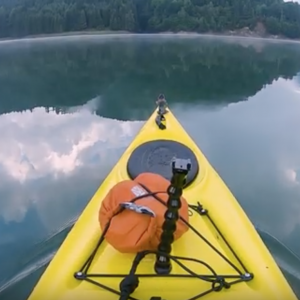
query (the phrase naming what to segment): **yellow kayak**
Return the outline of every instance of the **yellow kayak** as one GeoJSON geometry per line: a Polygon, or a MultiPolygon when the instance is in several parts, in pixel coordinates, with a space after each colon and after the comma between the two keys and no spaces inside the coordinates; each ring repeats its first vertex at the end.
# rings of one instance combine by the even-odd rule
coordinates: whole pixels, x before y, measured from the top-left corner
{"type": "Polygon", "coordinates": [[[248,300],[297,299],[291,288],[245,213],[227,187],[200,150],[169,109],[165,112],[158,108],[153,113],[97,191],[77,221],[30,295],[29,300],[127,300],[182,300],[211,299],[230,300],[239,299],[248,300]],[[99,209],[102,201],[116,183],[135,178],[143,172],[157,173],[170,180],[172,173],[170,165],[173,156],[189,159],[192,167],[186,178],[183,194],[189,205],[189,230],[173,243],[168,257],[172,267],[171,271],[164,274],[156,273],[154,266],[157,261],[157,256],[163,254],[151,251],[140,258],[136,271],[131,268],[137,258],[136,253],[121,253],[109,244],[103,237],[99,223],[99,209]],[[129,274],[131,269],[140,282],[125,296],[121,296],[120,284],[129,274]]]}

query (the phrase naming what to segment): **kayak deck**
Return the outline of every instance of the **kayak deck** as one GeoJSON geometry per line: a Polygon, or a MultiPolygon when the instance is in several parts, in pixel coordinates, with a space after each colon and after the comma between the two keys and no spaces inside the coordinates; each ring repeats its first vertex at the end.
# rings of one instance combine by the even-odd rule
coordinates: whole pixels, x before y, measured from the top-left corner
{"type": "MultiPolygon", "coordinates": [[[[189,224],[193,227],[179,239],[172,244],[172,256],[190,258],[204,262],[187,261],[179,260],[183,265],[193,271],[196,276],[192,276],[172,259],[172,271],[170,275],[160,276],[154,272],[155,254],[149,254],[142,259],[136,271],[140,284],[128,299],[137,300],[176,300],[217,299],[224,300],[243,299],[247,300],[258,299],[285,299],[293,300],[297,299],[271,255],[260,238],[252,224],[232,194],[196,145],[184,130],[170,110],[165,116],[166,128],[162,131],[155,122],[158,113],[154,112],[90,201],[31,294],[29,300],[67,300],[96,299],[119,300],[120,283],[131,269],[136,254],[124,254],[117,251],[104,240],[98,248],[101,232],[97,216],[102,201],[108,192],[117,182],[135,177],[141,172],[158,172],[167,178],[171,175],[170,160],[172,155],[187,154],[192,161],[192,172],[183,193],[190,206],[189,224]],[[202,279],[216,279],[207,265],[219,276],[223,277],[228,283],[238,280],[242,281],[223,288],[218,291],[206,292],[212,289],[212,283],[202,279]],[[89,267],[86,272],[82,268],[88,261],[89,267]],[[208,214],[203,213],[202,209],[207,210],[208,214]]],[[[216,281],[214,288],[224,284],[216,281]]]]}
{"type": "MultiPolygon", "coordinates": [[[[159,275],[153,272],[156,259],[156,254],[150,253],[141,260],[140,266],[137,270],[136,274],[142,282],[144,277],[145,286],[140,285],[140,293],[135,293],[134,299],[152,299],[151,296],[145,298],[145,289],[152,279],[153,283],[149,295],[155,296],[154,291],[154,283],[161,294],[165,296],[161,299],[174,299],[174,292],[170,291],[162,292],[170,277],[170,287],[173,283],[178,289],[181,286],[183,293],[180,299],[198,299],[204,294],[212,292],[213,288],[218,289],[226,288],[226,284],[218,280],[217,276],[222,277],[228,284],[232,285],[244,281],[252,280],[253,276],[246,268],[235,253],[226,242],[226,240],[209,215],[209,212],[199,205],[191,205],[190,216],[195,219],[193,229],[183,236],[181,241],[182,243],[184,238],[188,249],[184,248],[175,241],[171,258],[176,258],[172,261],[172,271],[171,275],[159,275]],[[208,241],[210,237],[204,237],[194,228],[197,226],[211,226],[212,237],[219,239],[219,243],[221,247],[222,251],[208,241]],[[187,268],[193,272],[197,266],[197,275],[190,274],[183,268],[187,268]],[[184,258],[192,258],[194,261],[185,260],[184,258]],[[206,261],[213,261],[213,264],[207,264],[206,261]],[[159,282],[157,278],[164,278],[159,282]],[[191,245],[197,245],[197,247],[191,247],[191,245]],[[182,266],[176,263],[178,260],[182,266]],[[226,275],[223,271],[227,271],[226,275]]],[[[110,260],[112,264],[115,259],[118,259],[119,253],[110,246],[106,244],[103,252],[97,258],[97,254],[86,261],[87,264],[93,262],[87,271],[86,268],[82,268],[77,274],[78,279],[84,280],[88,278],[89,282],[99,286],[104,289],[113,289],[118,293],[120,281],[127,276],[132,266],[135,255],[128,255],[123,254],[122,264],[118,264],[115,272],[112,272],[112,267],[106,263],[110,260]],[[112,278],[116,279],[112,285],[112,278]]]]}

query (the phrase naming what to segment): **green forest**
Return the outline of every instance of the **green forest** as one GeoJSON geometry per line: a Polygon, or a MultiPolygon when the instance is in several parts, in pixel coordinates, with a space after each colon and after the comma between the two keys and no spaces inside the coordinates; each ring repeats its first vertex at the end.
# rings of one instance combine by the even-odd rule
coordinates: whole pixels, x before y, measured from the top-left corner
{"type": "Polygon", "coordinates": [[[0,0],[0,37],[21,37],[31,35],[48,34],[79,31],[98,30],[127,31],[141,33],[152,33],[168,31],[176,32],[185,31],[204,33],[208,32],[219,33],[234,31],[247,27],[251,30],[256,30],[258,24],[263,25],[263,32],[259,35],[277,35],[293,39],[300,38],[300,4],[293,2],[285,2],[281,0],[0,0]]]}

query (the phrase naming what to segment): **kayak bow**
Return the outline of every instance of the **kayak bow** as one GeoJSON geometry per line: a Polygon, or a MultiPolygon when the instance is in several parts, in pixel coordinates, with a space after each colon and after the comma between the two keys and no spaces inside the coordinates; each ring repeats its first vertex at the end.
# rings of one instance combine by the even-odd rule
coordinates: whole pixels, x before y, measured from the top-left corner
{"type": "Polygon", "coordinates": [[[265,300],[298,300],[249,219],[230,191],[200,150],[169,109],[160,102],[158,110],[154,112],[101,185],[77,221],[30,295],[29,300],[97,300],[101,299],[106,300],[194,300],[198,299],[225,300],[243,299],[248,300],[260,299],[265,300]],[[157,251],[149,251],[140,255],[119,253],[105,239],[105,232],[101,232],[98,220],[98,213],[101,202],[115,184],[124,180],[133,179],[143,172],[153,172],[171,180],[172,170],[170,163],[174,155],[179,158],[189,159],[192,167],[187,174],[182,194],[189,204],[189,230],[181,237],[172,243],[172,252],[163,254],[169,258],[172,265],[171,273],[157,274],[155,267],[157,251]],[[140,283],[129,282],[128,296],[122,298],[120,291],[120,283],[128,282],[135,274],[140,283]]]}

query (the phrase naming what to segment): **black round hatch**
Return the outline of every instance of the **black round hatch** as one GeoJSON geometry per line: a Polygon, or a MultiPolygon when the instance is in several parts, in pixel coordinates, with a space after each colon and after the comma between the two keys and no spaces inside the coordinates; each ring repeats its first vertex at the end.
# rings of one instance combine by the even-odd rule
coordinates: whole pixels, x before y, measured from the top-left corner
{"type": "Polygon", "coordinates": [[[172,173],[171,162],[174,157],[185,159],[190,159],[192,166],[190,171],[188,174],[186,183],[185,187],[191,184],[195,179],[199,171],[199,165],[196,157],[194,153],[186,146],[176,141],[168,140],[157,140],[153,141],[150,141],[140,145],[131,154],[127,164],[127,170],[128,174],[131,179],[135,179],[138,175],[145,172],[149,172],[158,174],[171,181],[172,173]]]}

